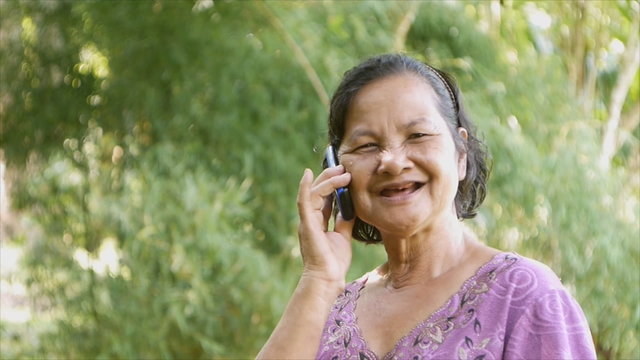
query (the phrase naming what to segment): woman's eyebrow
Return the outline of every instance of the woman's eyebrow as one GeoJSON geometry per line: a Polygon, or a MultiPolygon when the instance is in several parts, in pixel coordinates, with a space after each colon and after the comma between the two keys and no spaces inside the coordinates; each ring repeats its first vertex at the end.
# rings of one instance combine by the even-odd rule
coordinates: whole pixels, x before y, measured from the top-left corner
{"type": "Polygon", "coordinates": [[[427,122],[426,118],[419,118],[410,121],[405,125],[405,129],[408,129],[414,127],[414,126],[427,123],[427,122]]]}
{"type": "Polygon", "coordinates": [[[405,130],[408,130],[416,126],[420,125],[424,126],[428,129],[434,130],[434,131],[438,129],[437,125],[436,125],[426,117],[422,117],[420,118],[414,119],[408,122],[404,125],[405,130]]]}
{"type": "MultiPolygon", "coordinates": [[[[347,141],[351,142],[360,137],[367,136],[371,137],[375,137],[377,135],[374,131],[367,129],[357,129],[348,137],[347,141]]],[[[409,129],[416,126],[421,125],[425,125],[429,127],[433,127],[433,124],[425,117],[420,117],[407,122],[404,126],[405,129],[409,129]]]]}
{"type": "Polygon", "coordinates": [[[415,126],[419,125],[423,125],[431,127],[435,127],[434,126],[433,120],[431,120],[427,117],[419,117],[421,118],[417,118],[410,121],[405,124],[405,128],[408,129],[415,126]]]}
{"type": "Polygon", "coordinates": [[[352,141],[359,137],[366,136],[375,137],[375,133],[373,131],[366,129],[359,129],[357,130],[356,130],[349,136],[348,141],[352,141]]]}

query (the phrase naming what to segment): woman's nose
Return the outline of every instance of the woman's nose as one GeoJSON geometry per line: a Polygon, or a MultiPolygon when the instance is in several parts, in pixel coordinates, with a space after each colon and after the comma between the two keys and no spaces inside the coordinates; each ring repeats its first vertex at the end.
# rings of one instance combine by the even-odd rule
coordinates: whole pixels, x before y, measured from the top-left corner
{"type": "Polygon", "coordinates": [[[407,156],[405,150],[401,147],[392,148],[383,150],[380,154],[380,160],[377,173],[379,174],[398,175],[402,173],[403,171],[411,168],[412,164],[411,160],[407,156]]]}

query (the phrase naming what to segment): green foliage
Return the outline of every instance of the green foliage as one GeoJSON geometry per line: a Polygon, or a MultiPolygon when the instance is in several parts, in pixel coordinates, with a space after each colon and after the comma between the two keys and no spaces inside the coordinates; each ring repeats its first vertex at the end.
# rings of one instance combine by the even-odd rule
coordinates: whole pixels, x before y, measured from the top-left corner
{"type": "MultiPolygon", "coordinates": [[[[330,94],[345,70],[370,55],[393,50],[398,25],[411,13],[413,4],[375,1],[339,2],[130,1],[114,3],[107,1],[0,1],[3,16],[0,54],[2,137],[0,146],[13,173],[11,204],[31,228],[12,237],[27,248],[24,277],[32,298],[46,320],[28,324],[36,329],[38,341],[31,341],[13,325],[2,323],[3,357],[118,358],[185,358],[252,357],[274,326],[299,275],[295,199],[298,182],[305,166],[319,172],[320,154],[314,150],[324,147],[327,110],[319,93],[330,94]],[[320,78],[320,90],[312,80],[313,72],[320,78]]],[[[454,3],[420,2],[405,43],[408,52],[456,75],[469,109],[494,158],[488,197],[477,219],[469,223],[486,242],[502,249],[520,252],[549,264],[572,290],[587,314],[600,354],[612,358],[638,357],[640,313],[637,306],[640,250],[638,240],[639,194],[633,171],[625,167],[637,153],[631,142],[609,171],[599,171],[594,162],[600,152],[600,130],[615,69],[599,74],[598,103],[592,112],[573,95],[570,58],[560,45],[550,53],[540,50],[540,35],[559,44],[563,41],[561,15],[567,5],[543,5],[559,24],[543,35],[527,21],[528,2],[505,6],[498,26],[487,1],[454,3]]],[[[382,247],[355,245],[350,280],[384,260],[382,247]]],[[[616,24],[613,33],[601,36],[623,38],[630,28],[633,7],[623,2],[602,11],[616,24]]]]}
{"type": "Polygon", "coordinates": [[[100,128],[92,127],[79,150],[70,145],[68,153],[52,156],[41,169],[42,174],[21,185],[15,199],[18,206],[29,205],[40,226],[48,231],[30,240],[26,264],[29,269],[28,283],[36,297],[49,299],[48,310],[56,315],[57,327],[51,336],[43,336],[43,351],[50,357],[83,358],[88,354],[100,358],[207,358],[224,356],[247,357],[256,351],[271,329],[277,307],[284,301],[282,297],[293,284],[273,280],[281,278],[277,265],[254,247],[256,233],[250,221],[255,208],[246,201],[250,180],[216,179],[202,166],[190,167],[179,160],[182,155],[172,145],[158,146],[140,158],[101,161],[112,147],[108,137],[102,135],[100,128]]]}

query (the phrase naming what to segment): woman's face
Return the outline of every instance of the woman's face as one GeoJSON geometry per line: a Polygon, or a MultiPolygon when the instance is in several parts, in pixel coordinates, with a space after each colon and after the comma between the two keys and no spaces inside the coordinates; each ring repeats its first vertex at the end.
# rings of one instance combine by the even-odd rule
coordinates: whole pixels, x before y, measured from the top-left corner
{"type": "MultiPolygon", "coordinates": [[[[427,83],[414,75],[400,74],[379,79],[363,87],[354,98],[347,114],[344,137],[339,150],[340,161],[352,176],[350,188],[357,216],[377,228],[383,235],[390,234],[409,236],[443,218],[450,216],[456,217],[454,203],[458,182],[464,178],[466,170],[466,155],[457,153],[451,132],[439,112],[435,94],[427,83]]],[[[458,132],[466,138],[466,130],[459,128],[458,132]]]]}

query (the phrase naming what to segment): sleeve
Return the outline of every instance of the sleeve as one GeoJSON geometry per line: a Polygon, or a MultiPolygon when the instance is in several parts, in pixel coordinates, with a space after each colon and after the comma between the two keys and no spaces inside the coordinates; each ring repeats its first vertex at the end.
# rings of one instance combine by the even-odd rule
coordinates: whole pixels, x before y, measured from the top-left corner
{"type": "Polygon", "coordinates": [[[596,359],[595,348],[586,318],[581,308],[572,296],[564,289],[552,289],[543,294],[530,304],[515,325],[509,337],[505,339],[505,346],[504,359],[596,359]]]}

